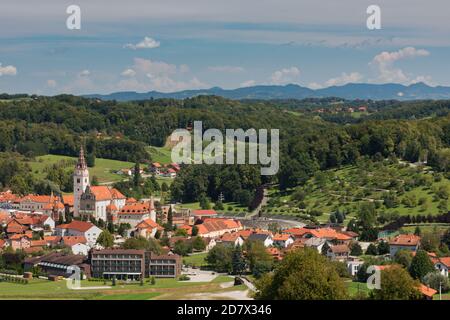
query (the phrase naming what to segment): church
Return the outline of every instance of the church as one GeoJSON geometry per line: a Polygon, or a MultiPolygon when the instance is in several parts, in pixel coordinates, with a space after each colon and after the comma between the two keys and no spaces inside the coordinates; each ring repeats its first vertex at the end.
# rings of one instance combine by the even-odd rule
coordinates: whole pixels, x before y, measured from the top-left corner
{"type": "Polygon", "coordinates": [[[75,168],[73,177],[74,191],[74,217],[78,217],[89,220],[92,217],[97,220],[101,219],[106,222],[107,221],[113,222],[116,220],[117,214],[126,204],[126,198],[121,192],[114,188],[107,186],[91,186],[90,184],[89,173],[84,154],[84,149],[81,148],[78,160],[75,168]]]}

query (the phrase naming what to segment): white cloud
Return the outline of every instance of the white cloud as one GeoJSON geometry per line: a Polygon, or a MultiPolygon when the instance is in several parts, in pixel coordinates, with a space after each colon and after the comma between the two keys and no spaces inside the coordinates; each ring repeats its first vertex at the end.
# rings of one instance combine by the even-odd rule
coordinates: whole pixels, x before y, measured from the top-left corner
{"type": "Polygon", "coordinates": [[[0,76],[7,75],[11,76],[15,76],[17,74],[17,70],[15,66],[10,65],[6,66],[3,67],[1,63],[0,64],[0,76]]]}
{"type": "Polygon", "coordinates": [[[232,73],[240,73],[245,71],[246,70],[242,67],[236,66],[211,66],[207,68],[209,69],[207,70],[215,72],[232,73]]]}
{"type": "Polygon", "coordinates": [[[47,80],[47,86],[51,88],[55,88],[57,86],[57,82],[55,80],[49,79],[51,80],[47,80]]]}
{"type": "Polygon", "coordinates": [[[136,44],[127,44],[123,47],[128,48],[135,50],[140,49],[150,49],[157,48],[160,46],[160,42],[155,40],[154,39],[149,37],[145,37],[142,41],[136,44]]]}
{"type": "Polygon", "coordinates": [[[86,77],[90,76],[91,72],[88,70],[84,70],[82,71],[77,75],[80,77],[86,77]]]}
{"type": "Polygon", "coordinates": [[[325,82],[325,86],[327,87],[334,86],[341,86],[350,83],[355,83],[360,82],[363,78],[363,77],[360,73],[356,72],[352,72],[348,74],[344,72],[339,77],[333,78],[330,79],[325,82]]]}
{"type": "Polygon", "coordinates": [[[395,62],[405,59],[413,59],[413,58],[429,56],[430,52],[426,50],[422,49],[417,49],[413,47],[406,47],[397,51],[389,52],[385,51],[375,56],[369,65],[374,68],[377,73],[377,79],[375,79],[376,82],[391,83],[396,83],[409,84],[414,83],[414,81],[418,82],[418,79],[426,79],[431,80],[431,78],[427,76],[420,76],[415,79],[411,76],[407,74],[399,68],[395,67],[395,62]]]}
{"type": "Polygon", "coordinates": [[[125,70],[121,73],[122,76],[127,77],[133,77],[136,75],[136,71],[134,71],[134,70],[130,68],[125,70]]]}
{"type": "Polygon", "coordinates": [[[135,57],[133,66],[121,73],[124,75],[132,76],[131,79],[121,80],[118,84],[118,90],[127,90],[146,91],[155,90],[163,92],[170,92],[191,89],[200,89],[210,87],[205,83],[204,83],[195,77],[187,78],[187,74],[190,70],[188,66],[184,64],[178,65],[168,63],[161,61],[157,61],[135,57]]]}
{"type": "Polygon", "coordinates": [[[240,84],[240,87],[250,87],[256,85],[256,81],[254,80],[250,80],[246,81],[240,84]]]}
{"type": "Polygon", "coordinates": [[[301,70],[296,67],[292,67],[288,68],[284,68],[280,70],[274,72],[271,77],[271,83],[277,85],[291,83],[298,83],[298,79],[300,75],[300,71],[301,70]]]}

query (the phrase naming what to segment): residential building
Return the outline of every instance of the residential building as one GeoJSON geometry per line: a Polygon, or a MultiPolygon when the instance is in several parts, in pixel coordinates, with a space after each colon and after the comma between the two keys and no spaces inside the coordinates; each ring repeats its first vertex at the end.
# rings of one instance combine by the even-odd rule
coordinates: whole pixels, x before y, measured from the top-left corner
{"type": "Polygon", "coordinates": [[[327,252],[327,257],[328,257],[332,260],[343,261],[347,261],[349,257],[350,252],[350,248],[346,245],[345,244],[342,244],[338,245],[331,245],[327,252]]]}
{"type": "Polygon", "coordinates": [[[165,229],[162,227],[153,220],[149,218],[147,218],[136,225],[134,235],[143,236],[141,237],[147,238],[147,239],[151,237],[153,238],[158,230],[162,232],[165,229]]]}
{"type": "Polygon", "coordinates": [[[432,259],[436,269],[437,270],[443,275],[448,277],[449,276],[450,262],[450,257],[440,257],[442,258],[438,258],[432,259]]]}
{"type": "Polygon", "coordinates": [[[225,245],[229,245],[234,247],[243,245],[245,241],[243,237],[238,234],[237,232],[232,232],[234,233],[227,233],[223,234],[220,238],[220,243],[224,244],[225,245]]]}
{"type": "Polygon", "coordinates": [[[55,229],[55,235],[63,237],[66,236],[83,236],[87,241],[87,245],[92,248],[96,243],[98,238],[102,231],[102,230],[90,222],[88,222],[73,220],[71,223],[67,224],[58,225],[55,229]]]}
{"type": "Polygon", "coordinates": [[[261,243],[266,247],[269,247],[273,245],[274,243],[271,235],[270,234],[262,233],[253,233],[248,237],[248,241],[260,242],[261,243]]]}
{"type": "Polygon", "coordinates": [[[278,246],[284,248],[288,247],[291,244],[295,241],[295,239],[292,235],[283,233],[281,234],[275,234],[273,237],[273,245],[278,246]]]}
{"type": "Polygon", "coordinates": [[[398,251],[401,250],[407,250],[412,252],[415,253],[418,249],[420,245],[420,237],[412,234],[400,234],[389,241],[390,251],[390,255],[392,259],[398,251]]]}

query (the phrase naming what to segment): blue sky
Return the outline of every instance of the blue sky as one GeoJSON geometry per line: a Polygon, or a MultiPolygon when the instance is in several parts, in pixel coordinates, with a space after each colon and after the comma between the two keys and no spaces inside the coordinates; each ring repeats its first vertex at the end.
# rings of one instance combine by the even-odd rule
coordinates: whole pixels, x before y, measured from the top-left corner
{"type": "Polygon", "coordinates": [[[449,85],[450,26],[447,22],[450,4],[443,0],[425,1],[414,0],[378,1],[381,11],[382,30],[369,31],[366,27],[366,9],[374,1],[358,0],[335,1],[289,0],[164,0],[95,1],[81,0],[40,0],[38,7],[33,0],[23,0],[0,5],[0,92],[22,92],[44,94],[71,93],[75,94],[104,93],[129,90],[141,92],[155,90],[166,92],[217,86],[231,88],[259,84],[281,84],[294,83],[313,88],[356,82],[384,83],[389,82],[408,84],[422,81],[432,85],[449,85]],[[67,30],[65,23],[67,18],[66,9],[72,3],[81,7],[81,30],[67,30]]]}

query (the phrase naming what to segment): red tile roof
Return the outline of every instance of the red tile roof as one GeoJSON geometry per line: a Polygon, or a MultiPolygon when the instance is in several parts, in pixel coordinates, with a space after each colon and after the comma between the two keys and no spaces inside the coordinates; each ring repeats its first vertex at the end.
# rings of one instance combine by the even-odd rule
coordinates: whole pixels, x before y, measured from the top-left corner
{"type": "Polygon", "coordinates": [[[71,223],[67,224],[63,224],[56,227],[56,228],[63,229],[72,229],[76,230],[80,232],[85,232],[95,226],[95,225],[90,222],[88,222],[73,220],[71,223]]]}
{"type": "Polygon", "coordinates": [[[142,215],[148,213],[150,213],[153,208],[151,207],[151,203],[146,202],[148,203],[133,203],[125,205],[121,210],[120,209],[119,215],[142,215]]]}
{"type": "Polygon", "coordinates": [[[62,241],[64,245],[72,247],[73,246],[80,243],[82,244],[86,244],[87,242],[86,238],[83,236],[64,236],[61,241],[62,241]]]}
{"type": "Polygon", "coordinates": [[[74,195],[64,195],[62,196],[63,200],[63,203],[69,206],[74,206],[74,195]]]}
{"type": "Polygon", "coordinates": [[[432,298],[437,292],[437,290],[433,289],[422,284],[420,284],[419,289],[420,292],[424,295],[430,298],[432,298]]]}
{"type": "Polygon", "coordinates": [[[206,216],[217,215],[217,212],[214,210],[193,210],[192,213],[193,216],[206,216]]]}
{"type": "Polygon", "coordinates": [[[108,187],[109,186],[91,186],[90,188],[92,193],[95,195],[97,201],[101,201],[117,199],[126,199],[126,197],[116,189],[108,187]]]}
{"type": "Polygon", "coordinates": [[[416,246],[418,245],[420,241],[420,237],[412,234],[401,234],[389,241],[389,245],[392,246],[392,245],[405,246],[416,246]]]}
{"type": "Polygon", "coordinates": [[[273,240],[276,241],[284,241],[288,240],[291,235],[289,234],[276,234],[273,236],[273,240]]]}
{"type": "Polygon", "coordinates": [[[152,229],[156,228],[160,230],[164,229],[158,224],[154,221],[152,219],[148,218],[140,222],[140,223],[136,225],[136,229],[152,229]]]}
{"type": "Polygon", "coordinates": [[[40,247],[47,246],[47,241],[43,240],[32,240],[31,243],[31,247],[40,247]]]}
{"type": "Polygon", "coordinates": [[[239,221],[231,219],[215,218],[208,218],[204,220],[202,224],[197,225],[199,234],[207,234],[211,232],[218,231],[237,229],[242,227],[241,223],[239,221]]]}

